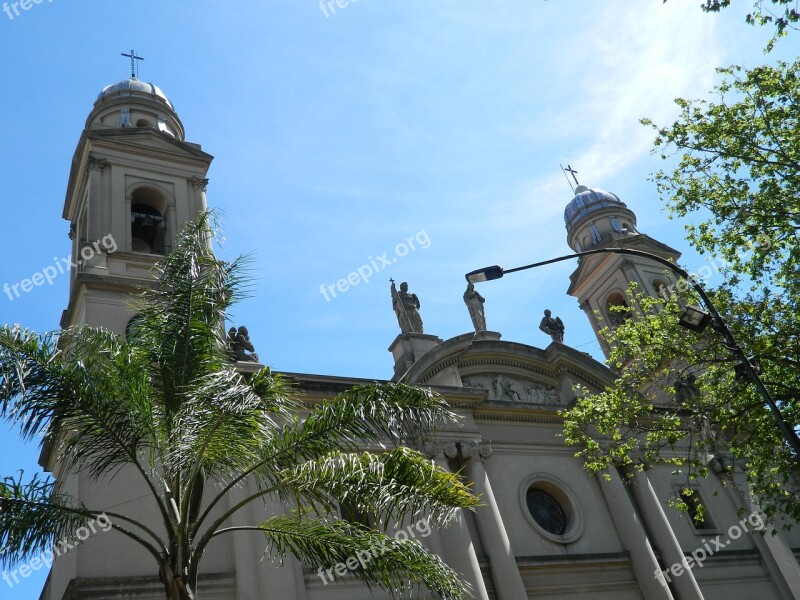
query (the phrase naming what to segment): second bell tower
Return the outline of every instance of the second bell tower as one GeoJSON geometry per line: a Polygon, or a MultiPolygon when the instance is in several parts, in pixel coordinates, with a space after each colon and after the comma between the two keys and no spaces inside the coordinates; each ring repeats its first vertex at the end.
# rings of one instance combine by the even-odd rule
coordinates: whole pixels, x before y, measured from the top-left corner
{"type": "MultiPolygon", "coordinates": [[[[577,298],[581,307],[586,313],[596,334],[607,324],[613,325],[626,317],[625,313],[614,310],[615,306],[627,307],[626,290],[631,282],[635,282],[640,290],[647,294],[658,295],[662,287],[671,285],[674,275],[665,272],[664,266],[645,257],[601,253],[580,258],[577,268],[570,277],[569,294],[577,298]],[[597,313],[601,315],[602,321],[598,320],[597,313]]],[[[580,185],[575,190],[575,196],[567,206],[564,215],[568,243],[575,252],[605,248],[626,248],[644,251],[676,262],[680,255],[678,251],[638,231],[636,227],[636,215],[614,194],[580,185]]],[[[603,339],[598,335],[598,339],[607,357],[610,349],[603,339]]]]}

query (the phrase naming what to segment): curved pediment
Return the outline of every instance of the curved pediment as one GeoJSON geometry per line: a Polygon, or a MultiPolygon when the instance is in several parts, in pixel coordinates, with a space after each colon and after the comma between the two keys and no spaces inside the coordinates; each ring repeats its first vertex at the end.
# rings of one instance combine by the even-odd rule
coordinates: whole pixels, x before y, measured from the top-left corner
{"type": "Polygon", "coordinates": [[[573,389],[577,383],[597,391],[611,384],[615,378],[613,372],[587,354],[555,341],[544,349],[514,342],[501,341],[499,333],[483,332],[479,334],[464,334],[439,343],[418,358],[402,378],[407,384],[458,387],[484,392],[483,405],[557,410],[566,407],[575,397],[573,389]]]}

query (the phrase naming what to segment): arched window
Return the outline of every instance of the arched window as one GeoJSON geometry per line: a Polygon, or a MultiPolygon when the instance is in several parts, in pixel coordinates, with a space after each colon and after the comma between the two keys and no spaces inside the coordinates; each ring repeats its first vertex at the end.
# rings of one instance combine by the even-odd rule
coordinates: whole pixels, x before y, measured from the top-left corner
{"type": "Polygon", "coordinates": [[[165,202],[161,194],[153,188],[146,187],[136,189],[133,193],[131,199],[131,231],[132,251],[154,254],[165,254],[166,220],[164,216],[165,202]]]}
{"type": "Polygon", "coordinates": [[[630,318],[630,309],[623,295],[619,292],[614,292],[606,299],[606,313],[608,320],[612,325],[617,326],[621,324],[625,321],[630,318]]]}

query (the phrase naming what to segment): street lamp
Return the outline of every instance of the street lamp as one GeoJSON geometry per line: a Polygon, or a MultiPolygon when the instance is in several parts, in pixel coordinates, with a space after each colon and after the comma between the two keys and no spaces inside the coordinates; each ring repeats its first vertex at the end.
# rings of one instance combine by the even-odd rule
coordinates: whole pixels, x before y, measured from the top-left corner
{"type": "Polygon", "coordinates": [[[698,332],[702,332],[712,320],[711,316],[696,305],[691,305],[686,307],[684,312],[679,319],[679,324],[685,328],[698,332]]]}
{"type": "Polygon", "coordinates": [[[594,254],[622,254],[643,257],[660,263],[688,282],[700,297],[707,312],[698,306],[687,307],[679,322],[682,326],[697,331],[702,331],[709,323],[724,338],[726,347],[730,350],[737,362],[736,370],[737,375],[752,380],[775,418],[784,437],[792,449],[796,459],[800,459],[800,439],[795,431],[784,419],[778,406],[761,379],[753,357],[749,357],[735,339],[731,330],[699,283],[683,269],[674,263],[658,255],[639,250],[623,248],[604,248],[580,252],[506,270],[496,265],[473,271],[465,275],[468,282],[475,283],[498,279],[507,274],[594,254]]]}

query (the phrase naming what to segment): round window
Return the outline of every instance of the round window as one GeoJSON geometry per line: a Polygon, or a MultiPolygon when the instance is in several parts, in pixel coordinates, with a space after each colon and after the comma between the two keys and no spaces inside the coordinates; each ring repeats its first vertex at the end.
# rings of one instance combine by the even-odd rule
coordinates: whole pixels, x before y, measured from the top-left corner
{"type": "Polygon", "coordinates": [[[543,473],[539,473],[530,476],[520,483],[519,496],[520,505],[532,527],[542,536],[554,542],[565,544],[573,542],[582,535],[584,527],[584,520],[581,509],[576,496],[564,482],[554,476],[543,473]]]}
{"type": "Polygon", "coordinates": [[[526,498],[527,507],[531,515],[538,525],[548,532],[555,535],[563,535],[567,529],[567,518],[563,509],[556,499],[551,495],[543,490],[536,488],[531,488],[527,491],[526,498]]]}

